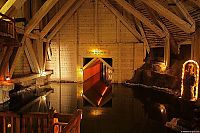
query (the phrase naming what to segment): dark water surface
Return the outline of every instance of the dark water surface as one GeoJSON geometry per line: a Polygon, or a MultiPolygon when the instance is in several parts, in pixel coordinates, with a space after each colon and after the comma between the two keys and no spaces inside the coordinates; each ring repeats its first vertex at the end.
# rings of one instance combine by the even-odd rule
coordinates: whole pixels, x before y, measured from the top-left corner
{"type": "MultiPolygon", "coordinates": [[[[112,89],[112,99],[106,103],[103,107],[94,107],[82,98],[82,85],[75,83],[51,83],[50,86],[55,90],[51,93],[45,97],[40,96],[32,102],[25,106],[19,106],[14,109],[17,112],[36,112],[34,111],[44,112],[48,111],[50,108],[54,108],[57,112],[64,113],[73,113],[77,108],[81,108],[83,111],[83,118],[81,124],[81,133],[169,133],[173,132],[173,131],[163,126],[166,121],[170,121],[174,117],[178,116],[178,112],[173,105],[168,105],[168,100],[162,97],[159,99],[154,99],[154,97],[149,94],[145,94],[138,88],[135,89],[126,87],[120,84],[113,84],[112,89]]],[[[9,105],[2,107],[1,105],[0,110],[9,110],[9,105]]]]}

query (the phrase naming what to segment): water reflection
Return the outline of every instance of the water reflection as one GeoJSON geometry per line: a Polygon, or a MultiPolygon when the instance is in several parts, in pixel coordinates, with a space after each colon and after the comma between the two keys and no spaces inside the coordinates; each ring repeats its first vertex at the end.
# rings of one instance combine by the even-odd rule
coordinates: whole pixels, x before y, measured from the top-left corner
{"type": "Polygon", "coordinates": [[[119,84],[112,84],[112,100],[109,100],[109,107],[100,107],[84,106],[84,101],[81,95],[83,88],[82,84],[72,83],[49,83],[50,87],[54,89],[54,91],[48,95],[42,95],[31,102],[27,106],[27,103],[24,107],[20,108],[22,112],[38,111],[43,112],[47,111],[53,107],[57,112],[62,113],[72,113],[78,108],[83,109],[83,117],[81,125],[81,133],[103,133],[107,132],[112,133],[130,133],[134,132],[139,133],[147,133],[145,132],[153,133],[160,132],[164,133],[168,133],[172,132],[172,131],[163,126],[166,121],[170,121],[173,117],[177,117],[179,112],[176,103],[171,104],[169,103],[173,103],[165,97],[160,97],[160,99],[155,98],[154,95],[150,92],[143,91],[142,88],[132,89],[134,88],[128,88],[119,84]]]}

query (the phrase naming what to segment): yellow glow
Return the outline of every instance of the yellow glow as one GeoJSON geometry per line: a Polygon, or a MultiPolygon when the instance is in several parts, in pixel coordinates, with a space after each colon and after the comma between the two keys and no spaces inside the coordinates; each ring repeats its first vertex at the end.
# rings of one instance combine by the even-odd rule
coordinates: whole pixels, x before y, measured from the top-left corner
{"type": "Polygon", "coordinates": [[[98,109],[95,109],[91,111],[91,115],[96,116],[102,115],[103,111],[98,109]]]}
{"type": "Polygon", "coordinates": [[[105,87],[104,92],[103,90],[102,97],[104,95],[108,88],[109,87],[105,87]]]}
{"type": "Polygon", "coordinates": [[[194,85],[196,89],[195,91],[196,93],[195,97],[193,93],[193,95],[194,99],[192,100],[197,100],[198,98],[198,89],[199,75],[199,66],[197,62],[193,60],[189,60],[187,61],[183,64],[182,71],[182,75],[181,79],[182,77],[181,88],[181,98],[183,94],[183,89],[184,89],[183,85],[183,81],[185,72],[185,68],[186,64],[190,63],[194,63],[196,66],[197,67],[196,74],[195,79],[196,77],[195,85],[194,85]]]}
{"type": "Polygon", "coordinates": [[[166,66],[165,63],[160,63],[161,71],[165,71],[166,70],[166,66]]]}
{"type": "Polygon", "coordinates": [[[100,105],[101,100],[102,102],[102,97],[101,97],[98,102],[98,105],[100,105]]]}
{"type": "Polygon", "coordinates": [[[46,72],[45,71],[41,71],[40,75],[42,76],[46,76],[46,72]]]}
{"type": "Polygon", "coordinates": [[[46,101],[46,96],[42,96],[42,98],[41,96],[42,100],[46,101]]]}
{"type": "Polygon", "coordinates": [[[162,104],[161,103],[159,107],[161,112],[162,113],[166,113],[166,109],[164,105],[162,104]]]}
{"type": "Polygon", "coordinates": [[[0,13],[5,14],[11,7],[16,1],[17,0],[8,0],[3,6],[0,10],[0,13]]]}
{"type": "Polygon", "coordinates": [[[9,128],[11,128],[12,126],[9,122],[7,126],[9,128]]]}
{"type": "Polygon", "coordinates": [[[83,74],[83,68],[80,68],[80,74],[83,74]]]}
{"type": "Polygon", "coordinates": [[[95,55],[101,55],[105,54],[105,52],[99,49],[93,49],[89,52],[95,55]]]}
{"type": "Polygon", "coordinates": [[[10,81],[12,79],[10,77],[6,77],[6,81],[10,81]]]}

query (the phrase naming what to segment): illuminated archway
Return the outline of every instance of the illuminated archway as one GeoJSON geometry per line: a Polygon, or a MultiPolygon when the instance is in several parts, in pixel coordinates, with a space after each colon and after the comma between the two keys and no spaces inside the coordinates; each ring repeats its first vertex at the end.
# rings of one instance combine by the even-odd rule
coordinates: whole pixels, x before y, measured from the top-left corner
{"type": "Polygon", "coordinates": [[[186,81],[190,83],[191,82],[186,80],[190,80],[186,77],[188,76],[186,75],[193,76],[194,80],[194,83],[191,88],[189,88],[191,92],[192,97],[188,100],[197,100],[198,96],[198,90],[199,74],[199,66],[197,62],[193,60],[190,60],[186,61],[183,65],[182,70],[182,74],[181,89],[181,96],[182,98],[185,94],[184,95],[185,90],[183,89],[189,89],[185,87],[188,87],[185,85],[184,84],[186,81]],[[192,73],[188,74],[188,69],[191,69],[192,68],[192,72],[194,73],[190,74],[192,73]],[[191,65],[192,67],[190,67],[191,65]]]}

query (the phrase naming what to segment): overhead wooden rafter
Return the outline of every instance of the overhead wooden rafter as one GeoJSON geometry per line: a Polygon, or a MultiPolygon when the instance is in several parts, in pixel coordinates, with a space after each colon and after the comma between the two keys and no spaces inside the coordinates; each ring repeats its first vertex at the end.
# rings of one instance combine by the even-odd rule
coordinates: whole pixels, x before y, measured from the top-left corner
{"type": "MultiPolygon", "coordinates": [[[[148,54],[150,52],[150,48],[148,42],[143,28],[141,23],[138,19],[134,20],[136,21],[136,25],[138,26],[138,30],[139,29],[142,36],[142,39],[144,43],[145,50],[147,50],[148,54]]],[[[145,53],[146,53],[146,51],[142,51],[145,53]]]]}
{"type": "Polygon", "coordinates": [[[20,9],[24,4],[26,1],[27,0],[8,0],[2,7],[0,10],[0,13],[7,14],[8,14],[16,9],[20,9]]]}
{"type": "Polygon", "coordinates": [[[35,27],[42,19],[49,11],[58,1],[59,0],[47,0],[42,6],[35,14],[31,19],[25,28],[25,30],[24,34],[26,35],[30,33],[31,33],[31,32],[35,27]]]}
{"type": "Polygon", "coordinates": [[[154,10],[158,12],[158,13],[166,18],[175,25],[181,29],[185,32],[187,33],[191,33],[195,32],[195,23],[191,24],[185,21],[179,17],[177,16],[173,13],[164,7],[154,0],[140,0],[144,3],[150,7],[154,10]]]}
{"type": "Polygon", "coordinates": [[[132,6],[127,2],[124,0],[114,0],[116,1],[126,10],[129,12],[139,20],[147,26],[159,36],[162,38],[166,36],[164,32],[159,27],[153,23],[148,19],[141,13],[138,11],[132,6]]]}
{"type": "Polygon", "coordinates": [[[17,0],[8,0],[2,7],[0,10],[0,13],[5,14],[12,6],[17,0]]]}
{"type": "MultiPolygon", "coordinates": [[[[30,33],[27,35],[25,36],[28,37],[31,39],[35,39],[35,40],[40,38],[40,37],[39,33],[30,33]]],[[[24,30],[20,28],[16,28],[16,32],[20,34],[24,34],[24,30]]],[[[42,38],[40,39],[44,42],[45,42],[49,41],[45,38],[42,38]]]]}
{"type": "Polygon", "coordinates": [[[57,22],[70,8],[75,2],[77,0],[68,0],[62,7],[54,16],[50,21],[43,29],[41,32],[41,36],[39,37],[43,38],[49,31],[57,22]]]}
{"type": "Polygon", "coordinates": [[[66,14],[62,19],[56,26],[49,35],[47,39],[48,39],[49,42],[56,34],[60,29],[69,19],[76,11],[84,2],[86,0],[79,0],[66,14]]]}
{"type": "Polygon", "coordinates": [[[194,3],[198,6],[200,7],[200,0],[188,0],[194,3]]]}
{"type": "Polygon", "coordinates": [[[116,16],[128,30],[139,40],[137,41],[141,41],[142,43],[143,39],[142,41],[142,36],[140,34],[131,24],[126,18],[122,16],[120,12],[111,5],[108,0],[101,0],[102,3],[116,16]]]}
{"type": "Polygon", "coordinates": [[[191,17],[189,13],[183,4],[180,0],[172,0],[176,5],[181,12],[189,23],[192,25],[195,24],[195,20],[191,17]]]}

